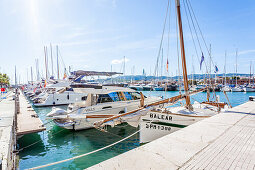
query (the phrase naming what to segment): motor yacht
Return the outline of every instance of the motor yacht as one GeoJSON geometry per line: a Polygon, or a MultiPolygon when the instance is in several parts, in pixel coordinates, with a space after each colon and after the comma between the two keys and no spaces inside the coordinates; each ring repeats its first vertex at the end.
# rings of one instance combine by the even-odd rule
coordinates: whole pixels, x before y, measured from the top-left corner
{"type": "Polygon", "coordinates": [[[162,98],[156,97],[144,97],[142,93],[137,92],[133,89],[120,87],[103,86],[102,89],[73,89],[79,93],[88,93],[86,100],[72,104],[68,106],[67,110],[57,108],[53,108],[51,112],[47,116],[48,119],[52,119],[57,126],[62,127],[68,129],[79,130],[91,128],[93,127],[94,122],[110,117],[130,111],[136,109],[140,106],[140,101],[143,97],[146,105],[147,104],[158,101],[162,98]]]}

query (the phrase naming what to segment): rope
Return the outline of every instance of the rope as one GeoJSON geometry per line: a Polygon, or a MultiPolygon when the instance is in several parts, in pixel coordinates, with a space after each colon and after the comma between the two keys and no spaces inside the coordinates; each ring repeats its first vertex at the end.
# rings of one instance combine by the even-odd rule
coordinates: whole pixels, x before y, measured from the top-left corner
{"type": "MultiPolygon", "coordinates": [[[[203,41],[207,50],[207,51],[209,55],[210,57],[211,55],[209,51],[209,49],[205,41],[205,39],[201,30],[200,26],[199,25],[196,17],[193,9],[191,4],[190,0],[185,0],[189,3],[186,3],[189,5],[195,20],[198,27],[200,33],[203,41]]],[[[215,65],[213,61],[212,60],[213,65],[215,65]]]]}
{"type": "Polygon", "coordinates": [[[164,37],[165,28],[168,14],[170,0],[168,0],[167,9],[165,17],[163,29],[161,37],[160,45],[157,58],[157,62],[156,63],[154,75],[157,76],[157,72],[159,64],[159,59],[161,50],[164,37]]]}
{"type": "MultiPolygon", "coordinates": [[[[45,137],[43,137],[43,138],[33,143],[18,150],[19,153],[21,151],[36,144],[39,142],[40,142],[45,139],[47,138],[45,137]]],[[[52,134],[53,135],[57,134],[63,131],[64,130],[66,129],[62,129],[62,130],[52,134]]]]}
{"type": "Polygon", "coordinates": [[[146,126],[143,128],[142,128],[139,130],[124,138],[118,141],[106,146],[96,150],[83,154],[70,158],[63,160],[47,164],[31,168],[28,169],[31,170],[43,168],[51,166],[62,163],[72,160],[86,156],[100,151],[111,147],[129,138],[133,136],[145,128],[146,126]]]}

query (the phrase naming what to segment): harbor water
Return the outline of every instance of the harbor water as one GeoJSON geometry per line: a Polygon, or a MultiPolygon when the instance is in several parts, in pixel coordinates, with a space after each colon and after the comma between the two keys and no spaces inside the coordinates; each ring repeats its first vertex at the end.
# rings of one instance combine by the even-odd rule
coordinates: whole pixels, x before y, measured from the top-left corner
{"type": "MultiPolygon", "coordinates": [[[[19,169],[26,169],[41,165],[62,160],[93,151],[94,150],[101,148],[117,141],[137,131],[138,129],[125,124],[120,125],[116,127],[107,129],[108,132],[104,132],[94,129],[79,131],[74,131],[63,129],[58,127],[50,120],[46,120],[46,114],[51,111],[52,107],[43,107],[39,108],[34,108],[38,115],[46,126],[47,130],[39,133],[26,135],[22,136],[18,141],[18,145],[20,150],[19,155],[19,169]]],[[[83,169],[120,154],[139,146],[139,134],[136,135],[112,147],[87,156],[63,163],[45,168],[43,169],[83,169]]],[[[237,93],[228,92],[227,95],[233,107],[239,105],[248,101],[249,96],[255,96],[255,93],[235,92],[237,93]]],[[[168,98],[179,94],[179,92],[149,91],[144,91],[144,96],[162,96],[162,98],[168,98]]],[[[206,100],[206,93],[200,93],[190,97],[192,102],[196,101],[200,102],[206,100]]],[[[220,97],[220,101],[228,102],[223,92],[215,92],[220,97]]],[[[215,95],[211,94],[211,99],[215,99],[215,95]]],[[[61,108],[66,108],[66,106],[61,106],[61,108]]]]}

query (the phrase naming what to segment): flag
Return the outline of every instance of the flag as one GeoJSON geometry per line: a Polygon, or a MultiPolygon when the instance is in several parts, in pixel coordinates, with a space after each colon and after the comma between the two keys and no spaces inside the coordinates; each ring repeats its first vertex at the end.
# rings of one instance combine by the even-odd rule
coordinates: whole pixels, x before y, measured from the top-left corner
{"type": "Polygon", "coordinates": [[[169,62],[168,64],[168,60],[167,58],[166,69],[168,73],[168,68],[169,62]]]}
{"type": "Polygon", "coordinates": [[[34,88],[33,92],[35,93],[37,89],[37,88],[38,87],[34,88]]]}
{"type": "Polygon", "coordinates": [[[200,69],[201,71],[203,60],[204,62],[204,56],[202,52],[202,55],[200,63],[200,69]]]}
{"type": "Polygon", "coordinates": [[[65,72],[64,75],[63,79],[65,79],[67,76],[65,72]]]}
{"type": "Polygon", "coordinates": [[[45,88],[47,84],[46,79],[44,83],[44,88],[45,88]]]}
{"type": "Polygon", "coordinates": [[[217,73],[219,70],[217,66],[215,64],[215,71],[213,72],[217,73]]]}

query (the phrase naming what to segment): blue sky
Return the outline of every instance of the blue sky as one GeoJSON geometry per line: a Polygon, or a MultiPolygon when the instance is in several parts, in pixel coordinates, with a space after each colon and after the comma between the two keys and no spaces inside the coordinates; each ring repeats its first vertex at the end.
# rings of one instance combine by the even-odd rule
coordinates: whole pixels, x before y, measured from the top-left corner
{"type": "MultiPolygon", "coordinates": [[[[40,70],[44,75],[44,57],[43,46],[53,44],[53,56],[55,60],[55,45],[59,46],[60,52],[66,66],[71,66],[75,70],[80,69],[102,71],[111,71],[111,64],[114,71],[120,71],[123,64],[123,56],[126,56],[126,74],[131,74],[131,69],[135,67],[135,74],[142,74],[143,67],[147,74],[153,74],[159,48],[163,25],[168,0],[72,0],[0,0],[0,18],[1,22],[0,33],[1,40],[0,53],[0,72],[4,72],[13,77],[14,69],[15,64],[22,81],[27,79],[27,71],[32,65],[35,70],[35,59],[39,58],[40,70]]],[[[212,57],[214,62],[218,65],[220,72],[223,72],[225,51],[227,51],[227,72],[234,72],[235,62],[235,51],[237,47],[239,52],[238,61],[238,72],[249,73],[250,60],[255,63],[255,46],[254,44],[255,36],[254,32],[255,28],[255,2],[251,0],[242,1],[238,0],[216,0],[212,1],[190,0],[207,43],[212,45],[212,57]]],[[[174,0],[171,0],[170,34],[165,34],[163,44],[163,73],[165,68],[167,53],[167,44],[168,36],[170,42],[168,55],[170,75],[175,75],[177,68],[176,41],[174,6],[174,0]]],[[[183,6],[182,7],[182,13],[187,61],[188,72],[191,73],[192,69],[192,55],[194,55],[193,62],[196,73],[202,73],[199,69],[199,62],[195,53],[183,6]]],[[[204,47],[205,58],[208,62],[208,56],[204,47]]],[[[56,75],[56,61],[54,62],[54,72],[56,75]]],[[[63,65],[61,62],[61,70],[63,73],[63,65]]]]}

